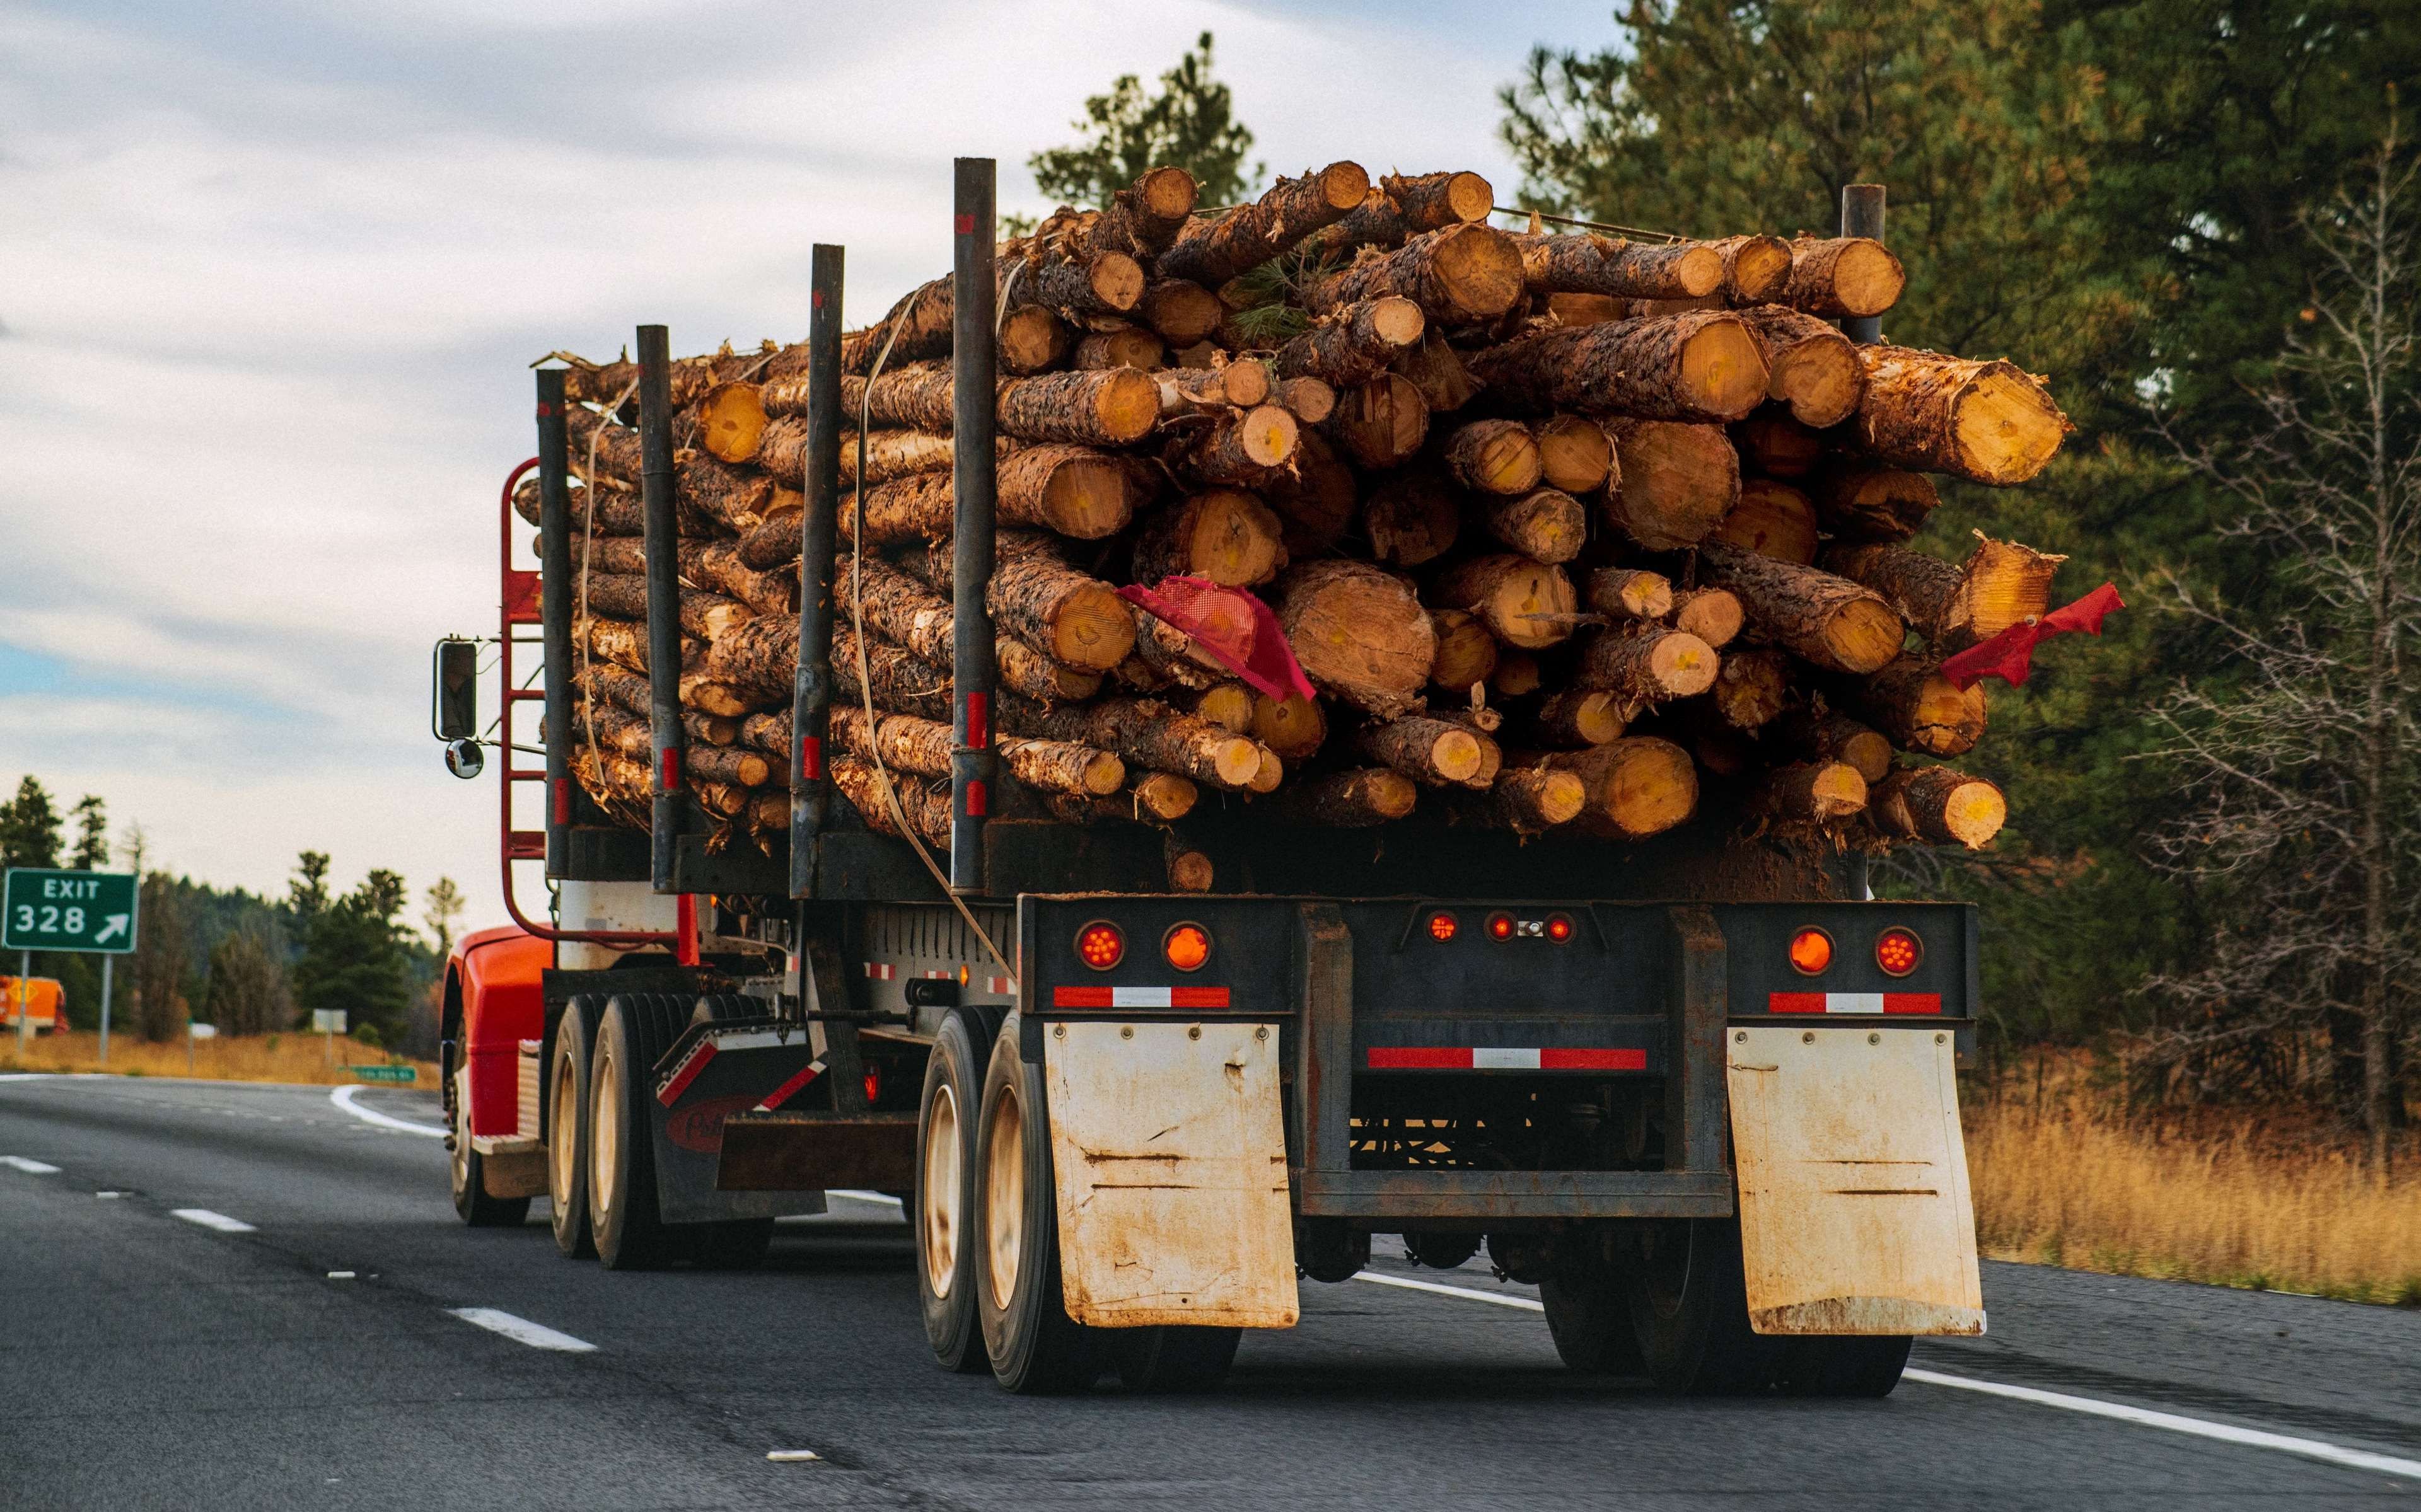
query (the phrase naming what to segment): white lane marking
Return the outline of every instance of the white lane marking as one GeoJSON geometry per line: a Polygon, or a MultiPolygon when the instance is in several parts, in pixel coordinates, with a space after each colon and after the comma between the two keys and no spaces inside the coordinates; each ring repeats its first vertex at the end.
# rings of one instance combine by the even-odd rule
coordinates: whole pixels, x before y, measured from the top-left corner
{"type": "Polygon", "coordinates": [[[348,1270],[331,1270],[326,1273],[326,1278],[332,1280],[348,1280],[356,1279],[357,1272],[348,1270]]]}
{"type": "MultiPolygon", "coordinates": [[[[2244,1446],[2269,1449],[2343,1466],[2421,1480],[2421,1461],[2382,1455],[2327,1442],[2081,1396],[1959,1376],[1911,1366],[1903,1371],[1903,1380],[1998,1396],[2244,1446]]],[[[1529,1299],[1365,1270],[1353,1279],[1543,1313],[1543,1303],[1529,1299]]]]}
{"type": "Polygon", "coordinates": [[[225,1233],[247,1233],[256,1231],[255,1225],[209,1209],[195,1208],[180,1208],[171,1210],[171,1215],[193,1224],[225,1233]]]}
{"type": "Polygon", "coordinates": [[[355,1104],[352,1099],[365,1088],[358,1085],[345,1085],[332,1089],[330,1099],[335,1106],[352,1116],[378,1127],[427,1137],[444,1138],[447,1132],[446,1129],[397,1118],[355,1104]]]}
{"type": "Polygon", "coordinates": [[[2269,1449],[2339,1465],[2413,1479],[2421,1479],[2421,1461],[2353,1449],[2333,1443],[2076,1395],[1910,1367],[1903,1374],[1905,1380],[2017,1400],[2240,1445],[2269,1449]]]}
{"type": "Polygon", "coordinates": [[[1543,1312],[1543,1303],[1536,1300],[1508,1294],[1444,1285],[1416,1279],[1364,1270],[1356,1274],[1354,1279],[1413,1290],[1483,1302],[1535,1312],[1543,1312]]]}
{"type": "Polygon", "coordinates": [[[39,1161],[18,1156],[0,1156],[0,1164],[4,1164],[25,1174],[39,1175],[57,1174],[61,1168],[39,1161]]]}
{"type": "Polygon", "coordinates": [[[820,1461],[821,1457],[817,1452],[810,1450],[770,1450],[766,1456],[768,1461],[778,1463],[793,1463],[820,1461]]]}
{"type": "Polygon", "coordinates": [[[485,1307],[447,1308],[450,1315],[533,1348],[568,1352],[592,1352],[597,1347],[587,1342],[503,1311],[485,1307]]]}
{"type": "Polygon", "coordinates": [[[55,1073],[23,1072],[0,1073],[0,1082],[11,1082],[31,1080],[48,1079],[55,1073]]]}
{"type": "Polygon", "coordinates": [[[899,1208],[904,1206],[901,1199],[879,1192],[850,1189],[834,1189],[828,1195],[899,1208]]]}

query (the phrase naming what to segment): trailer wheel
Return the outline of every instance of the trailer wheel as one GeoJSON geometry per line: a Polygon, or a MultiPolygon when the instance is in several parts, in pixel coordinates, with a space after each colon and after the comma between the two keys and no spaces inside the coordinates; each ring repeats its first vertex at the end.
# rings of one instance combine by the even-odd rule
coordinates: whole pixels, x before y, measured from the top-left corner
{"type": "Polygon", "coordinates": [[[1739,1226],[1736,1220],[1664,1220],[1641,1225],[1633,1240],[1633,1263],[1626,1267],[1626,1287],[1647,1374],[1662,1390],[1678,1395],[1726,1395],[1757,1391],[1773,1384],[1782,1361],[1784,1340],[1755,1334],[1748,1319],[1739,1226]]]}
{"type": "Polygon", "coordinates": [[[610,1270],[648,1269],[670,1258],[670,1233],[660,1216],[655,1182],[651,1121],[648,1108],[648,1073],[657,1055],[650,1052],[650,994],[617,994],[607,1001],[595,1037],[589,1101],[588,1206],[598,1258],[610,1270]]]}
{"type": "Polygon", "coordinates": [[[1232,1366],[1242,1332],[1241,1328],[1168,1325],[1112,1331],[1107,1344],[1121,1381],[1130,1391],[1159,1394],[1181,1394],[1212,1391],[1222,1384],[1232,1366]]]}
{"type": "Polygon", "coordinates": [[[1042,1071],[1023,1062],[1013,1011],[992,1049],[982,1087],[976,1189],[977,1311],[988,1357],[997,1383],[1019,1395],[1080,1391],[1090,1385],[1104,1364],[1094,1334],[1066,1315],[1058,1259],[1054,1192],[1042,1071]]]}
{"type": "Polygon", "coordinates": [[[1872,1335],[1865,1336],[1804,1336],[1789,1339],[1783,1352],[1781,1382],[1785,1390],[1799,1396],[1877,1399],[1890,1395],[1898,1383],[1910,1354],[1913,1339],[1905,1335],[1872,1335]]]}
{"type": "Polygon", "coordinates": [[[472,1146],[467,1095],[454,1097],[452,1148],[449,1172],[454,1206],[465,1224],[475,1227],[513,1227],[524,1223],[530,1203],[529,1197],[500,1198],[490,1195],[484,1188],[483,1159],[472,1146]]]}
{"type": "Polygon", "coordinates": [[[929,1057],[920,1105],[915,1188],[904,1207],[915,1229],[918,1290],[926,1332],[937,1361],[948,1371],[973,1373],[989,1367],[976,1309],[975,1199],[978,1117],[986,1070],[998,1022],[994,1012],[964,1006],[945,1015],[929,1057]]]}
{"type": "Polygon", "coordinates": [[[594,1258],[596,1255],[588,1196],[591,1064],[597,1015],[596,999],[585,994],[571,997],[558,1021],[553,1063],[550,1069],[547,1161],[552,1229],[558,1251],[568,1258],[594,1258]]]}
{"type": "Polygon", "coordinates": [[[1601,1231],[1587,1233],[1583,1241],[1559,1250],[1539,1286],[1546,1320],[1558,1354],[1568,1367],[1582,1373],[1633,1375],[1643,1373],[1644,1362],[1624,1272],[1607,1255],[1606,1235],[1601,1231]]]}

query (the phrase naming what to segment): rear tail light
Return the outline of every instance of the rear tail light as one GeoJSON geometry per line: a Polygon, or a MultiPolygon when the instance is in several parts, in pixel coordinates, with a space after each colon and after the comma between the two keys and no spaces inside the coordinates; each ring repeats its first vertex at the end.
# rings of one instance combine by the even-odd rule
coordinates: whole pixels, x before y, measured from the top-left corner
{"type": "Polygon", "coordinates": [[[1515,923],[1510,913],[1497,912],[1490,916],[1487,922],[1487,930],[1492,939],[1501,942],[1512,940],[1515,932],[1515,923]]]}
{"type": "Polygon", "coordinates": [[[1884,930],[1877,939],[1875,952],[1876,964],[1883,973],[1894,977],[1905,977],[1913,972],[1922,959],[1923,950],[1921,942],[1913,931],[1896,927],[1884,930]]]}
{"type": "Polygon", "coordinates": [[[875,1066],[869,1065],[865,1068],[863,1081],[866,1099],[869,1104],[878,1101],[881,1096],[882,1081],[881,1070],[875,1066]]]}
{"type": "Polygon", "coordinates": [[[1550,915],[1546,923],[1546,934],[1551,941],[1560,943],[1570,941],[1573,932],[1573,926],[1570,917],[1563,914],[1550,915]]]}
{"type": "Polygon", "coordinates": [[[1456,916],[1451,912],[1441,911],[1431,913],[1428,921],[1428,930],[1432,939],[1439,942],[1447,942],[1455,938],[1459,927],[1456,916]]]}
{"type": "Polygon", "coordinates": [[[1077,953],[1086,965],[1098,971],[1107,971],[1116,967],[1123,958],[1124,944],[1122,932],[1115,925],[1105,921],[1096,921],[1082,927],[1076,941],[1077,953]]]}
{"type": "Polygon", "coordinates": [[[1193,972],[1201,968],[1207,960],[1212,945],[1206,930],[1196,924],[1184,923],[1170,927],[1164,939],[1164,955],[1169,965],[1180,972],[1193,972]]]}
{"type": "Polygon", "coordinates": [[[1792,938],[1788,946],[1788,959],[1794,969],[1805,975],[1819,974],[1828,968],[1832,961],[1834,951],[1833,942],[1823,929],[1811,927],[1800,929],[1792,938]]]}

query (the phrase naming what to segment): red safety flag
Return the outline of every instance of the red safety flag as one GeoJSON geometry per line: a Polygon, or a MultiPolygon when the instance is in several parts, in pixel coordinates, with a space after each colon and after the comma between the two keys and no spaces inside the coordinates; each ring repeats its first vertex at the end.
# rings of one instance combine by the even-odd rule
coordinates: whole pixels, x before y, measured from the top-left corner
{"type": "Polygon", "coordinates": [[[1271,698],[1282,700],[1294,695],[1310,701],[1316,694],[1295,659],[1273,611],[1253,594],[1192,576],[1169,576],[1150,590],[1138,585],[1120,586],[1117,591],[1124,599],[1179,630],[1240,678],[1271,698]]]}
{"type": "Polygon", "coordinates": [[[1940,668],[1942,675],[1962,691],[1987,677],[1997,677],[2013,686],[2024,685],[2030,674],[2032,654],[2038,642],[2056,633],[2077,631],[2099,636],[2105,615],[2125,606],[2115,585],[2107,583],[2080,599],[2039,617],[2012,626],[1976,646],[1944,660],[1940,668]]]}

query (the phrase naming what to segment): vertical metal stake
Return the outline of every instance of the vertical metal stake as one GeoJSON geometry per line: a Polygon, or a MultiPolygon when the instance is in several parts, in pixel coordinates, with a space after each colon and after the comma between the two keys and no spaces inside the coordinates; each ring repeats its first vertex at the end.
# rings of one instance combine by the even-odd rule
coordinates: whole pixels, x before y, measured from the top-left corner
{"type": "MultiPolygon", "coordinates": [[[[1886,188],[1880,184],[1849,184],[1842,189],[1840,235],[1868,238],[1879,242],[1884,242],[1886,188]]],[[[1881,317],[1845,317],[1841,327],[1850,339],[1860,344],[1877,344],[1882,340],[1881,317]]]]}
{"type": "Polygon", "coordinates": [[[817,244],[812,248],[808,370],[809,395],[804,473],[798,658],[794,685],[789,867],[792,897],[813,896],[820,840],[831,803],[825,750],[833,686],[830,660],[836,616],[834,600],[842,416],[838,389],[845,250],[838,245],[817,244]]]}
{"type": "Polygon", "coordinates": [[[668,335],[664,325],[637,327],[644,542],[648,610],[648,635],[654,788],[651,815],[652,881],[656,893],[674,893],[678,841],[682,828],[682,729],[679,706],[680,642],[678,542],[669,388],[668,335]]]}
{"type": "Polygon", "coordinates": [[[18,1037],[18,1061],[23,1066],[26,1055],[29,1038],[30,995],[30,951],[21,952],[21,970],[17,980],[18,999],[17,1020],[18,1037]]]}
{"type": "Polygon", "coordinates": [[[950,881],[953,892],[980,893],[985,881],[985,827],[994,778],[992,725],[995,668],[994,630],[986,594],[994,569],[996,361],[994,256],[995,163],[988,158],[960,158],[955,163],[953,387],[954,413],[953,725],[950,881]]]}
{"type": "Polygon", "coordinates": [[[539,474],[540,486],[541,626],[544,676],[546,845],[545,875],[564,877],[570,861],[570,832],[573,811],[570,755],[572,748],[573,649],[571,619],[575,596],[570,553],[565,369],[548,368],[536,373],[539,474]]]}
{"type": "Polygon", "coordinates": [[[114,956],[104,953],[102,965],[99,1029],[99,1064],[105,1066],[108,1054],[114,956]]]}

